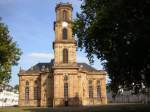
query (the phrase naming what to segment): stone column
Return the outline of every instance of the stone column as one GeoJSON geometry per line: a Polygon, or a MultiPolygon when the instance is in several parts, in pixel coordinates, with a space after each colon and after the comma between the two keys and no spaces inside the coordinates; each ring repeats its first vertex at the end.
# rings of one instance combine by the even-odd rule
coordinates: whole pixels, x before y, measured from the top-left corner
{"type": "Polygon", "coordinates": [[[45,92],[46,88],[46,80],[45,80],[43,75],[45,74],[41,74],[41,106],[46,106],[46,90],[45,92]]]}
{"type": "Polygon", "coordinates": [[[106,87],[106,77],[104,75],[104,77],[101,81],[101,90],[102,102],[103,104],[107,104],[107,100],[106,87]]]}

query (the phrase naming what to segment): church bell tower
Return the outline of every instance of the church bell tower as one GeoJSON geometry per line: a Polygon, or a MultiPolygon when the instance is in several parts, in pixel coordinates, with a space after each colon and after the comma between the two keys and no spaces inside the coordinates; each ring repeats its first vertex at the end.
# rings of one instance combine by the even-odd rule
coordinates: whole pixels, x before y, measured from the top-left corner
{"type": "Polygon", "coordinates": [[[72,11],[73,9],[71,4],[67,3],[60,3],[59,5],[58,3],[55,9],[56,13],[56,21],[54,23],[55,39],[54,43],[53,41],[54,57],[54,66],[61,66],[63,65],[68,66],[76,64],[76,43],[73,37],[72,32],[72,11]]]}
{"type": "Polygon", "coordinates": [[[74,77],[77,76],[78,71],[78,67],[76,61],[76,42],[73,37],[72,32],[72,11],[73,9],[71,4],[67,3],[60,3],[58,4],[57,4],[55,9],[56,13],[56,21],[54,22],[55,40],[53,43],[54,55],[53,75],[54,77],[54,93],[53,106],[63,105],[67,105],[71,103],[69,103],[69,98],[71,97],[75,97],[73,92],[72,94],[71,92],[73,88],[73,84],[72,84],[68,81],[70,80],[74,77]]]}

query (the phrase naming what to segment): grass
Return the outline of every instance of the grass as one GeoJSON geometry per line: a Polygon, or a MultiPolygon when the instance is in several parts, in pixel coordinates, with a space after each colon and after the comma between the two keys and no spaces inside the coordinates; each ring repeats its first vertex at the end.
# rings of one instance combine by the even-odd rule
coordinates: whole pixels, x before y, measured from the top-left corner
{"type": "Polygon", "coordinates": [[[10,107],[0,108],[0,112],[150,112],[150,104],[144,104],[146,105],[142,104],[110,104],[106,105],[96,106],[80,107],[58,107],[54,108],[50,107],[48,108],[32,107],[33,108],[29,107],[10,107]]]}

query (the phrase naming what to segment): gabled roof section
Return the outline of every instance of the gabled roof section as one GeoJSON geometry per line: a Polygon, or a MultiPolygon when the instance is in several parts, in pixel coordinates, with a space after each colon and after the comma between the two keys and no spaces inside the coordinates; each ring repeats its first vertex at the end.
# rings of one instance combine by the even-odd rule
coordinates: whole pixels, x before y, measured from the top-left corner
{"type": "MultiPolygon", "coordinates": [[[[53,66],[54,60],[50,61],[52,62],[42,63],[38,63],[27,70],[28,71],[23,71],[23,72],[28,74],[29,73],[38,73],[44,71],[48,72],[51,71],[51,70],[53,66]]],[[[98,72],[96,73],[101,72],[102,73],[106,71],[102,70],[98,70],[91,66],[85,63],[77,63],[77,65],[80,69],[80,70],[88,72],[92,73],[90,72],[98,72]]]]}
{"type": "Polygon", "coordinates": [[[30,68],[26,71],[24,72],[28,73],[35,72],[46,71],[50,71],[53,65],[53,59],[51,62],[43,63],[38,63],[30,68]]]}
{"type": "Polygon", "coordinates": [[[85,63],[78,63],[78,66],[83,70],[85,70],[91,72],[97,72],[100,71],[91,66],[85,63]]]}

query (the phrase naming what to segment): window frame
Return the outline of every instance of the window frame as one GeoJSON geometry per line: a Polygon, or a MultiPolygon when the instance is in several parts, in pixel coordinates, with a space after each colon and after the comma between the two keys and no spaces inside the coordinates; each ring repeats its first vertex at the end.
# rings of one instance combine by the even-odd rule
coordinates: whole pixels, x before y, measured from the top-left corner
{"type": "Polygon", "coordinates": [[[39,100],[40,98],[40,91],[38,86],[38,82],[37,79],[34,83],[34,100],[39,100]]]}
{"type": "Polygon", "coordinates": [[[68,32],[67,28],[63,28],[62,31],[62,38],[63,40],[67,40],[68,38],[68,32]]]}
{"type": "Polygon", "coordinates": [[[64,98],[67,99],[68,99],[68,82],[64,82],[64,98]]]}
{"type": "Polygon", "coordinates": [[[69,57],[68,53],[68,49],[64,48],[63,51],[63,63],[68,63],[68,57],[69,59],[68,55],[69,57]]]}
{"type": "Polygon", "coordinates": [[[100,82],[102,81],[98,80],[97,81],[97,88],[96,86],[97,90],[97,98],[101,98],[101,83],[100,82]]]}
{"type": "Polygon", "coordinates": [[[68,12],[65,10],[63,10],[63,21],[67,21],[68,19],[68,12]]]}
{"type": "Polygon", "coordinates": [[[25,86],[25,101],[28,102],[30,98],[29,99],[30,94],[29,81],[26,81],[25,86]]]}
{"type": "Polygon", "coordinates": [[[93,98],[94,93],[93,90],[93,82],[94,81],[90,80],[89,79],[88,86],[89,92],[88,90],[89,94],[89,97],[90,99],[93,98]]]}

